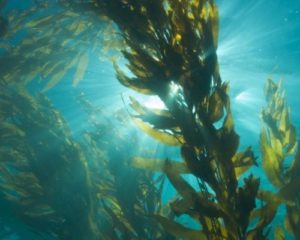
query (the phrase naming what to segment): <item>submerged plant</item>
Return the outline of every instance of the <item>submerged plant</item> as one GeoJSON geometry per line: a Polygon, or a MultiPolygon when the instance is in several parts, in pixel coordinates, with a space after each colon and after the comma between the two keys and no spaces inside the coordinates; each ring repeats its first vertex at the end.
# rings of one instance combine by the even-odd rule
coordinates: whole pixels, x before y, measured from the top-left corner
{"type": "MultiPolygon", "coordinates": [[[[134,150],[138,150],[137,139],[131,136],[130,140],[127,135],[120,133],[118,123],[109,118],[105,118],[105,115],[101,109],[94,106],[81,95],[80,101],[84,111],[88,113],[92,129],[84,133],[84,140],[82,144],[90,157],[90,170],[95,191],[97,192],[97,198],[100,203],[101,214],[98,215],[101,223],[101,231],[106,238],[104,239],[138,239],[142,240],[153,239],[167,239],[172,240],[174,238],[160,228],[149,216],[164,210],[161,201],[162,188],[164,183],[164,178],[160,177],[154,178],[153,174],[147,171],[132,168],[130,161],[134,150]],[[134,144],[136,149],[131,149],[134,144]]],[[[128,119],[122,119],[127,124],[128,119]]]]}
{"type": "MultiPolygon", "coordinates": [[[[84,78],[90,63],[90,56],[101,51],[101,47],[105,39],[105,30],[101,25],[100,19],[91,9],[92,3],[84,1],[59,1],[54,3],[53,1],[41,1],[40,4],[35,4],[28,9],[20,10],[10,10],[8,20],[9,26],[5,35],[0,40],[0,60],[1,84],[7,84],[16,83],[22,85],[27,85],[35,80],[35,86],[40,86],[43,91],[49,90],[63,80],[69,74],[73,75],[72,81],[72,85],[75,86],[84,78]],[[103,41],[99,41],[101,36],[103,41]]],[[[0,29],[4,23],[0,17],[0,29]]]]}
{"type": "Polygon", "coordinates": [[[23,222],[36,232],[44,237],[51,236],[57,239],[91,240],[96,239],[173,239],[156,224],[157,223],[146,217],[162,210],[161,195],[163,178],[154,179],[151,173],[136,169],[132,169],[127,163],[131,156],[126,150],[131,143],[121,137],[113,124],[105,121],[103,116],[97,115],[102,122],[100,125],[93,116],[97,111],[85,102],[84,110],[88,112],[92,126],[82,134],[80,141],[75,140],[66,122],[47,97],[40,94],[34,97],[24,90],[11,87],[1,88],[0,95],[0,115],[1,119],[0,130],[0,195],[12,208],[12,215],[23,222]],[[109,142],[113,137],[114,143],[109,142]]]}
{"type": "MultiPolygon", "coordinates": [[[[270,183],[276,188],[277,192],[273,193],[265,190],[260,192],[261,198],[265,200],[269,205],[273,205],[276,210],[279,205],[284,204],[286,208],[286,216],[284,222],[284,227],[286,231],[297,239],[300,239],[300,232],[299,228],[300,220],[300,183],[299,175],[300,165],[300,152],[296,134],[296,130],[290,121],[289,110],[287,106],[284,94],[283,95],[281,84],[276,84],[271,80],[269,79],[266,85],[266,95],[267,105],[262,112],[262,117],[264,124],[264,128],[262,128],[260,138],[260,144],[262,149],[263,163],[263,167],[270,183]]],[[[275,239],[285,239],[285,234],[281,227],[277,226],[275,233],[275,239]]]]}
{"type": "Polygon", "coordinates": [[[12,87],[2,88],[0,92],[0,115],[1,119],[0,130],[1,141],[0,148],[0,169],[1,173],[0,182],[0,188],[2,197],[11,204],[16,216],[41,234],[57,236],[61,239],[96,239],[97,231],[95,224],[95,200],[91,191],[90,177],[86,165],[86,159],[77,143],[72,139],[71,134],[63,118],[46,97],[40,95],[35,98],[30,96],[26,91],[17,90],[12,87]]]}
{"type": "MultiPolygon", "coordinates": [[[[41,234],[54,236],[59,239],[157,239],[254,240],[267,239],[270,224],[280,204],[286,204],[285,226],[275,228],[276,239],[284,239],[285,230],[299,239],[299,156],[295,129],[289,120],[289,113],[279,87],[271,81],[268,82],[266,94],[268,103],[262,114],[265,125],[260,142],[263,158],[263,167],[268,178],[278,191],[274,193],[259,188],[259,179],[251,175],[239,179],[251,166],[258,164],[250,146],[238,153],[239,135],[235,132],[228,93],[229,85],[221,80],[216,52],[218,45],[218,10],[214,0],[97,0],[93,3],[82,1],[59,0],[60,8],[54,8],[50,15],[35,16],[33,10],[25,11],[18,19],[14,13],[8,21],[14,25],[3,38],[8,38],[25,26],[26,32],[17,48],[9,48],[0,58],[1,81],[0,104],[0,196],[11,204],[17,217],[41,234]],[[54,87],[76,65],[76,70],[73,85],[77,84],[84,76],[89,63],[89,55],[84,48],[94,42],[93,51],[100,50],[99,36],[104,33],[101,19],[108,23],[108,18],[115,23],[115,29],[110,21],[108,29],[118,36],[114,46],[120,49],[132,74],[128,76],[113,57],[113,62],[118,80],[125,86],[140,93],[158,96],[165,105],[164,109],[147,108],[131,97],[130,104],[135,113],[131,116],[137,126],[154,138],[168,145],[174,145],[180,147],[182,160],[158,159],[136,156],[129,150],[136,140],[120,134],[114,123],[105,119],[100,111],[83,99],[80,103],[88,114],[91,126],[81,135],[79,140],[74,138],[64,119],[44,95],[32,96],[16,83],[28,83],[38,76],[46,80],[44,90],[54,87]],[[171,201],[169,211],[161,203],[161,195],[165,177],[153,175],[152,171],[163,172],[180,195],[171,201]],[[187,215],[200,224],[198,229],[187,227],[173,218],[187,215]],[[196,180],[197,186],[191,184],[183,177],[187,174],[196,180]],[[102,16],[92,15],[85,16],[85,12],[97,11],[102,16]],[[259,208],[255,207],[258,199],[264,203],[259,208]],[[37,68],[37,62],[44,63],[37,68]],[[58,38],[63,31],[63,39],[58,38]]],[[[37,5],[35,9],[43,10],[48,5],[37,5]]]]}
{"type": "MultiPolygon", "coordinates": [[[[274,216],[261,214],[256,226],[249,228],[251,213],[255,207],[255,201],[259,186],[259,180],[251,175],[243,180],[245,184],[238,186],[238,176],[255,163],[255,158],[250,147],[238,154],[239,138],[234,129],[228,94],[228,83],[222,83],[219,73],[216,51],[218,43],[218,11],[215,2],[211,0],[203,1],[198,0],[188,1],[137,1],[131,0],[127,1],[119,0],[112,1],[98,0],[99,7],[105,15],[114,21],[120,30],[126,45],[123,55],[128,61],[127,65],[134,77],[126,76],[116,62],[114,64],[119,81],[124,85],[140,93],[157,95],[165,104],[166,110],[149,109],[143,106],[135,100],[131,99],[131,105],[138,115],[133,118],[137,124],[150,135],[164,143],[180,146],[183,162],[181,164],[197,179],[199,192],[185,180],[173,163],[167,160],[160,166],[182,198],[171,205],[173,212],[178,215],[187,214],[201,223],[201,230],[191,230],[160,216],[156,216],[166,230],[178,237],[189,239],[265,239],[267,234],[265,228],[274,216]],[[221,123],[221,127],[217,127],[216,123],[221,123]]],[[[144,166],[148,168],[149,163],[144,166]]]]}
{"type": "MultiPolygon", "coordinates": [[[[6,18],[1,15],[0,16],[0,38],[6,35],[8,26],[8,22],[6,18]]],[[[7,2],[7,0],[4,0],[0,1],[0,14],[2,10],[5,6],[7,2]]]]}

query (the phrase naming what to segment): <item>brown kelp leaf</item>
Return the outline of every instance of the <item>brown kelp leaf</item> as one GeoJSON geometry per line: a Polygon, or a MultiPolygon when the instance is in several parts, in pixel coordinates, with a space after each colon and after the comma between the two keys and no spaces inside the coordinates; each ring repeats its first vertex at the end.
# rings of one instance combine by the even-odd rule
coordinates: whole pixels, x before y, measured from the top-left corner
{"type": "Polygon", "coordinates": [[[172,165],[168,165],[168,162],[166,162],[165,169],[165,173],[166,173],[169,180],[173,186],[182,197],[186,203],[186,205],[189,205],[191,209],[197,209],[198,212],[204,216],[213,217],[211,218],[217,217],[224,216],[224,212],[223,210],[218,204],[211,200],[198,194],[194,188],[181,176],[172,168],[172,165]]]}
{"type": "Polygon", "coordinates": [[[34,20],[28,21],[25,25],[25,27],[31,28],[42,27],[43,25],[47,25],[51,23],[52,23],[57,20],[56,17],[58,16],[47,16],[45,17],[39,18],[34,20]]]}
{"type": "Polygon", "coordinates": [[[188,240],[207,240],[207,238],[203,232],[198,230],[193,230],[186,227],[176,222],[159,215],[153,215],[154,219],[158,221],[162,226],[165,230],[171,234],[176,237],[181,238],[188,240]]]}
{"type": "Polygon", "coordinates": [[[278,157],[278,158],[283,160],[284,156],[283,155],[283,146],[281,141],[282,140],[278,138],[274,135],[273,131],[268,131],[269,135],[269,137],[270,145],[272,149],[278,157]]]}
{"type": "Polygon", "coordinates": [[[186,181],[177,173],[176,173],[172,167],[172,165],[168,165],[168,162],[166,162],[165,167],[165,172],[167,175],[171,183],[180,195],[188,201],[190,201],[191,206],[192,205],[197,195],[195,189],[186,181]]]}
{"type": "Polygon", "coordinates": [[[285,229],[289,234],[293,234],[293,230],[291,226],[290,219],[289,221],[289,217],[290,216],[286,215],[284,221],[284,225],[285,229]]]}
{"type": "Polygon", "coordinates": [[[225,122],[222,128],[218,130],[220,148],[222,149],[222,155],[221,153],[222,158],[228,161],[232,159],[232,158],[236,153],[238,149],[240,137],[239,136],[235,131],[233,127],[233,120],[231,114],[229,112],[225,118],[225,122]]]}
{"type": "Polygon", "coordinates": [[[134,157],[132,160],[131,164],[136,168],[138,168],[151,171],[157,171],[162,172],[165,170],[166,160],[169,168],[173,169],[171,170],[175,172],[178,174],[184,174],[189,173],[189,171],[185,163],[183,162],[179,162],[170,160],[158,159],[151,159],[139,157],[134,157]]]}
{"type": "Polygon", "coordinates": [[[265,235],[263,231],[264,230],[266,226],[268,226],[275,216],[277,211],[277,205],[272,203],[268,203],[264,206],[262,208],[256,209],[255,210],[251,212],[251,214],[250,218],[253,219],[258,218],[258,222],[255,227],[251,230],[247,232],[247,236],[246,239],[249,240],[265,239],[265,235]]]}
{"type": "Polygon", "coordinates": [[[42,204],[38,204],[40,205],[35,206],[29,211],[25,211],[24,214],[28,216],[33,218],[40,217],[47,217],[47,215],[50,215],[55,213],[55,211],[48,205],[42,204]]]}
{"type": "Polygon", "coordinates": [[[259,179],[254,177],[251,174],[248,178],[244,178],[244,184],[243,186],[238,188],[237,195],[237,207],[239,214],[238,218],[239,224],[243,230],[241,231],[246,231],[250,219],[250,215],[253,210],[256,206],[255,200],[256,200],[257,193],[259,186],[259,179]]]}
{"type": "Polygon", "coordinates": [[[273,202],[271,203],[278,206],[283,203],[284,203],[288,205],[295,205],[290,201],[289,201],[281,196],[280,193],[274,193],[270,191],[266,190],[259,190],[257,197],[261,200],[267,203],[273,202]]]}
{"type": "Polygon", "coordinates": [[[215,90],[209,98],[208,112],[209,116],[211,122],[216,122],[222,118],[224,114],[224,104],[222,99],[220,95],[218,90],[215,90]]]}
{"type": "Polygon", "coordinates": [[[209,184],[213,184],[214,180],[210,173],[211,173],[211,171],[209,163],[207,158],[198,158],[195,149],[187,145],[183,145],[181,148],[181,154],[187,166],[191,173],[192,173],[197,177],[209,183],[209,184]]]}
{"type": "Polygon", "coordinates": [[[283,140],[283,145],[287,147],[286,150],[286,154],[289,155],[294,154],[296,151],[298,146],[297,141],[297,136],[296,129],[292,124],[289,129],[285,132],[285,136],[283,140]]]}
{"type": "Polygon", "coordinates": [[[289,129],[290,123],[289,116],[289,112],[287,108],[285,107],[281,113],[280,112],[280,117],[278,125],[278,130],[282,132],[283,133],[284,133],[289,129]]]}
{"type": "Polygon", "coordinates": [[[199,220],[200,215],[198,211],[197,211],[192,208],[191,209],[191,205],[189,201],[187,201],[183,198],[180,199],[176,198],[177,199],[172,200],[169,204],[173,213],[177,216],[177,217],[182,215],[183,214],[187,214],[197,220],[199,220]]]}
{"type": "Polygon", "coordinates": [[[300,177],[299,173],[295,176],[287,183],[280,189],[279,194],[282,198],[286,199],[286,201],[295,201],[295,200],[299,194],[300,190],[300,177]]]}
{"type": "Polygon", "coordinates": [[[134,122],[139,128],[152,137],[161,142],[168,145],[176,146],[183,145],[181,144],[185,141],[184,140],[182,136],[176,136],[176,135],[161,131],[155,129],[148,124],[139,119],[139,118],[134,117],[132,118],[134,122]]]}
{"type": "Polygon", "coordinates": [[[297,145],[297,150],[296,154],[292,160],[289,167],[288,166],[287,175],[290,176],[297,175],[299,171],[300,167],[300,150],[299,146],[300,147],[297,143],[298,146],[297,145]]]}
{"type": "Polygon", "coordinates": [[[165,76],[163,63],[161,61],[160,57],[156,56],[158,55],[157,51],[150,46],[148,45],[140,46],[139,44],[135,44],[134,49],[135,47],[134,51],[123,51],[124,56],[130,63],[128,67],[134,75],[138,78],[143,80],[144,81],[157,81],[157,79],[160,79],[165,76]]]}
{"type": "Polygon", "coordinates": [[[130,105],[135,111],[141,115],[146,115],[144,114],[150,113],[159,117],[165,117],[170,118],[172,117],[171,113],[167,110],[160,109],[154,108],[150,108],[146,107],[141,104],[134,98],[130,96],[129,98],[130,100],[130,105]]]}
{"type": "Polygon", "coordinates": [[[217,49],[218,45],[219,26],[219,17],[218,8],[216,4],[212,2],[212,3],[209,4],[209,23],[211,28],[213,40],[213,44],[215,49],[217,49]]]}
{"type": "Polygon", "coordinates": [[[231,112],[227,112],[227,116],[226,114],[223,124],[223,128],[227,130],[228,131],[229,131],[233,130],[234,126],[234,122],[233,119],[232,114],[231,112]]]}
{"type": "Polygon", "coordinates": [[[47,83],[42,90],[43,92],[47,91],[52,88],[59,83],[59,82],[66,74],[69,69],[63,65],[58,65],[56,69],[55,67],[55,72],[52,76],[51,74],[50,80],[47,83]]]}
{"type": "Polygon", "coordinates": [[[36,69],[29,72],[28,75],[24,76],[24,83],[26,84],[39,77],[43,69],[41,68],[43,67],[36,67],[36,69]]]}
{"type": "Polygon", "coordinates": [[[113,64],[115,69],[117,78],[121,84],[133,90],[143,94],[152,95],[154,94],[150,88],[146,86],[148,85],[139,79],[131,78],[125,75],[124,72],[122,72],[118,65],[114,62],[113,64]]]}
{"type": "Polygon", "coordinates": [[[129,231],[130,232],[134,234],[132,235],[136,235],[134,228],[131,225],[131,224],[124,215],[122,211],[117,209],[117,210],[112,208],[105,205],[104,206],[104,207],[106,211],[112,219],[116,228],[123,232],[129,231]]]}
{"type": "Polygon", "coordinates": [[[244,167],[235,167],[235,174],[238,179],[246,172],[250,169],[248,168],[251,168],[251,166],[246,166],[244,167]]]}
{"type": "Polygon", "coordinates": [[[284,185],[280,175],[282,171],[281,165],[282,159],[281,160],[277,153],[269,146],[267,139],[266,132],[263,128],[261,131],[260,138],[260,144],[262,153],[263,161],[263,167],[268,178],[273,185],[279,188],[283,187],[284,185]]]}
{"type": "Polygon", "coordinates": [[[299,206],[295,207],[288,207],[287,210],[286,218],[284,223],[287,230],[290,233],[296,238],[294,239],[299,239],[300,235],[300,228],[299,230],[300,222],[300,211],[299,206]]]}
{"type": "Polygon", "coordinates": [[[79,21],[77,25],[76,29],[74,29],[73,34],[76,36],[78,36],[86,30],[87,30],[89,26],[92,23],[90,23],[86,21],[79,21]]]}
{"type": "Polygon", "coordinates": [[[50,77],[52,75],[53,75],[58,72],[59,69],[60,71],[60,66],[64,64],[64,62],[60,61],[59,61],[55,63],[50,62],[52,61],[48,61],[46,62],[45,62],[41,68],[41,74],[43,79],[50,77]]]}
{"type": "Polygon", "coordinates": [[[130,97],[131,104],[130,105],[135,111],[139,113],[137,117],[146,122],[154,126],[154,128],[159,129],[171,129],[176,128],[178,124],[172,116],[169,111],[165,110],[150,108],[148,108],[142,105],[136,100],[132,97],[130,97]]]}
{"type": "Polygon", "coordinates": [[[202,219],[206,218],[204,217],[211,218],[225,216],[225,212],[220,205],[221,204],[216,203],[209,199],[213,199],[215,196],[212,194],[200,192],[196,192],[193,196],[193,197],[195,201],[195,205],[191,200],[191,199],[186,198],[182,198],[173,200],[170,204],[172,211],[176,216],[179,216],[183,214],[186,214],[193,218],[197,220],[202,219]]]}
{"type": "Polygon", "coordinates": [[[278,224],[275,228],[274,233],[274,240],[283,240],[287,239],[285,237],[284,231],[278,224]]]}
{"type": "Polygon", "coordinates": [[[131,108],[135,110],[138,114],[143,115],[147,112],[147,111],[146,107],[140,104],[134,97],[130,96],[129,98],[130,100],[130,104],[131,108]]]}
{"type": "Polygon", "coordinates": [[[77,67],[72,84],[73,86],[77,86],[78,83],[83,79],[89,63],[89,54],[86,52],[80,56],[77,67]]]}
{"type": "Polygon", "coordinates": [[[256,165],[256,159],[252,150],[251,147],[248,147],[245,151],[237,153],[232,157],[232,160],[235,168],[236,176],[239,177],[251,167],[254,165],[256,165]]]}
{"type": "Polygon", "coordinates": [[[232,114],[230,108],[230,103],[229,98],[227,92],[228,85],[227,84],[223,84],[222,86],[222,90],[219,91],[220,95],[221,98],[222,96],[223,101],[226,111],[226,115],[223,121],[223,123],[222,127],[218,130],[219,140],[220,147],[221,147],[223,152],[222,154],[224,159],[228,161],[232,159],[232,157],[236,154],[239,144],[239,135],[235,132],[234,127],[234,123],[232,114]]]}
{"type": "Polygon", "coordinates": [[[1,122],[0,125],[0,133],[1,139],[3,139],[9,137],[23,137],[25,136],[25,132],[16,125],[8,122],[1,122]]]}
{"type": "Polygon", "coordinates": [[[269,135],[270,144],[274,150],[284,159],[287,155],[295,153],[296,143],[296,132],[294,127],[291,123],[289,117],[289,110],[285,103],[285,97],[281,89],[281,82],[277,86],[272,80],[268,80],[267,86],[268,92],[266,93],[267,97],[268,106],[264,109],[262,113],[264,122],[267,126],[269,135]]]}
{"type": "Polygon", "coordinates": [[[265,92],[266,100],[269,102],[272,98],[277,90],[278,90],[278,86],[272,81],[273,80],[269,78],[267,81],[265,88],[265,92]]]}

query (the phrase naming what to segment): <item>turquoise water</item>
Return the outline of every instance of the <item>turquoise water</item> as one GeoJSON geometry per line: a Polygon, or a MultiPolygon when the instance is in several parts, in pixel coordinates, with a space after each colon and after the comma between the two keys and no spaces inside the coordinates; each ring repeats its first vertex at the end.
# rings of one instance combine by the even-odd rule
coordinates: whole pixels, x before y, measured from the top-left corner
{"type": "MultiPolygon", "coordinates": [[[[116,57],[123,67],[124,61],[118,51],[118,36],[106,34],[101,30],[102,26],[96,14],[86,4],[77,11],[75,6],[71,11],[80,13],[80,17],[73,15],[61,17],[60,13],[66,10],[56,1],[49,1],[47,6],[42,5],[48,1],[12,1],[0,1],[0,15],[9,22],[2,22],[3,37],[0,38],[0,67],[1,91],[12,93],[18,83],[27,82],[26,89],[35,97],[41,92],[49,98],[53,105],[44,103],[37,96],[32,99],[41,105],[26,108],[21,103],[28,98],[18,98],[14,95],[9,99],[13,110],[15,106],[21,110],[17,112],[26,123],[25,134],[28,139],[28,146],[39,150],[30,156],[37,159],[38,163],[29,165],[39,171],[43,170],[40,177],[48,183],[47,173],[56,173],[56,169],[69,164],[70,159],[76,159],[78,166],[66,167],[66,174],[58,172],[58,179],[49,194],[42,195],[44,199],[51,198],[52,203],[65,214],[69,214],[78,207],[91,204],[90,195],[97,195],[97,191],[86,189],[84,184],[102,182],[97,178],[106,174],[103,166],[95,160],[108,157],[116,160],[108,164],[112,175],[107,178],[118,177],[114,194],[121,199],[131,199],[128,195],[129,189],[139,181],[158,178],[158,173],[147,177],[131,169],[128,165],[129,159],[134,156],[149,158],[180,160],[180,150],[176,147],[169,147],[157,142],[139,130],[131,121],[129,115],[135,114],[129,106],[129,96],[133,96],[146,106],[160,108],[162,103],[155,97],[148,98],[129,90],[121,85],[115,77],[115,71],[109,59],[116,57]],[[47,74],[47,70],[57,67],[54,63],[61,63],[63,67],[58,72],[67,69],[55,86],[47,88],[47,83],[55,76],[55,70],[47,74]],[[81,21],[84,25],[90,22],[95,26],[74,36],[74,31],[80,31],[80,25],[72,29],[72,21],[81,21]],[[89,61],[81,64],[81,68],[69,67],[67,63],[78,57],[83,59],[86,52],[89,61]],[[29,25],[33,21],[44,16],[52,16],[51,21],[40,25],[29,25]],[[75,154],[66,154],[77,149],[77,143],[87,159],[83,160],[75,154]],[[52,119],[58,123],[52,125],[49,116],[53,116],[56,111],[66,120],[63,124],[59,122],[60,117],[52,119]],[[95,137],[95,143],[100,150],[90,149],[91,143],[83,137],[95,137]],[[74,81],[83,67],[85,70],[75,87],[74,81]],[[24,42],[28,38],[28,45],[15,52],[24,42]],[[65,164],[56,163],[50,164],[54,157],[65,164]],[[62,129],[54,130],[64,125],[68,126],[69,130],[62,129]],[[86,163],[91,173],[83,171],[86,163]],[[5,75],[12,83],[7,87],[5,75]],[[36,52],[35,49],[43,46],[47,48],[36,52]],[[42,42],[34,42],[45,34],[42,42]],[[71,42],[63,43],[67,38],[71,38],[71,42]],[[42,117],[33,111],[43,112],[42,117]],[[53,139],[43,134],[53,134],[53,139]],[[91,104],[91,108],[86,107],[87,101],[91,104]],[[112,48],[104,52],[107,45],[112,48]],[[91,175],[91,179],[85,180],[91,175]]],[[[244,150],[250,144],[261,165],[259,135],[262,121],[260,115],[262,107],[266,105],[264,97],[264,88],[267,78],[271,78],[276,82],[282,79],[286,98],[290,108],[291,120],[296,129],[300,129],[300,114],[297,110],[299,101],[298,87],[300,56],[300,2],[295,0],[279,1],[264,0],[244,2],[235,0],[229,1],[219,0],[220,24],[219,46],[217,50],[222,80],[230,83],[231,104],[236,130],[241,137],[240,150],[244,150]]],[[[66,220],[57,218],[55,223],[47,220],[41,225],[24,221],[18,214],[28,211],[36,206],[25,204],[20,210],[15,202],[6,201],[3,186],[1,190],[0,227],[0,239],[57,239],[50,230],[52,222],[54,229],[65,224],[66,220]]],[[[176,191],[166,179],[161,197],[163,205],[173,198],[176,191]]],[[[274,190],[263,173],[260,167],[253,167],[250,172],[261,178],[261,186],[265,189],[274,190]]],[[[285,213],[284,207],[280,207],[271,227],[281,222],[285,213]]],[[[194,228],[200,227],[188,217],[182,217],[178,220],[194,228]]],[[[71,229],[82,225],[74,213],[71,229]]],[[[185,179],[197,188],[197,181],[188,174],[185,179]]],[[[8,167],[10,174],[19,173],[13,164],[8,167]]],[[[90,239],[87,235],[79,237],[70,236],[64,239],[90,239]]],[[[102,213],[103,206],[99,214],[100,219],[106,219],[108,213],[102,213]]],[[[19,142],[12,141],[10,147],[17,150],[19,142]]],[[[11,189],[10,194],[20,199],[17,191],[11,189]]],[[[7,148],[7,143],[1,135],[1,146],[7,148]]],[[[5,172],[0,173],[0,180],[5,183],[5,172]]],[[[105,228],[106,221],[98,220],[101,227],[105,228]]],[[[7,121],[14,121],[14,114],[7,121]]],[[[98,199],[93,205],[101,203],[98,199]]]]}

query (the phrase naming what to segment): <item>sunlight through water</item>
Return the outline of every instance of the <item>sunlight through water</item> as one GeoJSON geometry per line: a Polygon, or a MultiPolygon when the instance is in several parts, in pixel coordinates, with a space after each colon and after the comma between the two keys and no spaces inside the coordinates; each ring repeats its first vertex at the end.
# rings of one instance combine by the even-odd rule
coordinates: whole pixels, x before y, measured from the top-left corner
{"type": "MultiPolygon", "coordinates": [[[[259,116],[262,108],[265,104],[264,95],[264,87],[266,80],[270,77],[276,81],[283,79],[284,88],[286,89],[288,102],[292,109],[292,118],[300,118],[299,113],[295,113],[295,103],[299,102],[298,96],[294,92],[296,84],[300,74],[298,64],[300,60],[300,1],[286,1],[283,3],[278,1],[264,0],[252,1],[240,3],[240,1],[234,0],[230,2],[219,0],[220,14],[220,31],[218,53],[222,80],[230,82],[230,94],[233,100],[232,107],[238,132],[242,135],[248,135],[242,133],[248,133],[256,139],[259,131],[259,127],[261,124],[259,116]]],[[[253,144],[253,138],[242,139],[242,141],[246,141],[253,144]]]]}

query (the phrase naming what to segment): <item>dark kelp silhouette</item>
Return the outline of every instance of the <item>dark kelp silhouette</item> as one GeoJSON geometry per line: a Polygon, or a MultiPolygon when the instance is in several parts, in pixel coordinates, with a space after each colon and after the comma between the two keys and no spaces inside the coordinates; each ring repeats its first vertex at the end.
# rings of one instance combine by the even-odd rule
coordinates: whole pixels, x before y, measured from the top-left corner
{"type": "Polygon", "coordinates": [[[19,12],[12,11],[8,19],[9,27],[1,39],[1,42],[13,37],[22,30],[26,32],[16,47],[1,43],[0,70],[1,74],[0,109],[1,122],[0,127],[0,191],[1,197],[11,205],[16,217],[41,234],[54,236],[59,239],[205,239],[238,239],[257,240],[270,238],[271,223],[281,203],[286,207],[285,225],[274,228],[274,239],[285,239],[286,232],[299,239],[299,153],[294,126],[290,123],[288,110],[280,87],[269,80],[266,89],[267,106],[262,113],[264,124],[261,134],[262,165],[267,177],[278,191],[274,193],[259,188],[259,179],[251,175],[240,180],[239,177],[257,163],[250,146],[238,153],[239,135],[235,132],[228,93],[228,83],[224,83],[220,78],[216,51],[218,46],[218,10],[214,0],[98,0],[94,2],[84,1],[59,0],[52,9],[50,1],[39,1],[30,9],[19,12]],[[165,103],[164,110],[147,108],[131,97],[130,106],[137,113],[131,117],[137,126],[154,138],[168,145],[175,145],[181,148],[182,161],[155,159],[138,156],[127,150],[135,144],[119,133],[114,123],[109,121],[96,122],[93,115],[100,114],[98,119],[104,119],[100,111],[81,97],[81,105],[89,116],[91,126],[81,136],[79,140],[74,138],[64,119],[47,98],[40,94],[32,96],[23,87],[36,79],[45,80],[42,90],[48,90],[64,79],[70,70],[74,70],[73,86],[84,78],[89,63],[90,53],[85,49],[93,43],[92,51],[98,51],[103,55],[112,48],[121,52],[128,62],[127,66],[134,77],[129,77],[124,73],[114,57],[112,57],[117,77],[122,84],[140,93],[156,95],[165,103]],[[154,178],[153,171],[163,172],[180,195],[166,206],[161,205],[161,194],[164,183],[163,176],[154,178]],[[199,230],[189,228],[174,220],[174,216],[188,215],[202,225],[199,230]],[[196,179],[198,186],[192,186],[182,175],[188,174],[196,179]],[[258,199],[262,202],[259,208],[255,204],[258,199]]]}
{"type": "MultiPolygon", "coordinates": [[[[4,17],[0,15],[0,32],[0,38],[6,35],[8,28],[8,20],[4,17]]],[[[0,14],[1,14],[2,9],[4,8],[7,2],[7,0],[1,0],[0,3],[0,14]]]]}
{"type": "MultiPolygon", "coordinates": [[[[170,204],[173,211],[176,215],[187,214],[200,222],[202,227],[201,231],[197,231],[186,228],[161,216],[155,218],[174,236],[189,239],[266,239],[268,233],[267,226],[272,220],[276,212],[276,206],[269,202],[259,210],[253,211],[256,207],[255,202],[259,187],[259,180],[251,175],[244,179],[244,184],[238,187],[238,178],[240,174],[256,163],[250,147],[243,152],[238,153],[239,137],[234,130],[228,94],[228,83],[222,83],[219,75],[216,51],[218,39],[218,11],[215,2],[211,0],[201,1],[187,1],[183,0],[163,1],[156,0],[152,1],[117,0],[113,1],[97,0],[101,13],[113,20],[118,27],[127,47],[121,52],[128,61],[127,65],[135,77],[129,77],[125,75],[115,61],[114,65],[116,70],[117,77],[122,84],[140,93],[157,95],[165,104],[167,110],[159,111],[147,108],[143,106],[135,100],[131,98],[131,106],[139,114],[134,119],[138,126],[150,135],[164,143],[181,146],[181,151],[184,162],[180,163],[180,168],[188,171],[195,176],[199,184],[199,192],[181,177],[177,164],[167,161],[159,166],[166,174],[173,185],[181,196],[181,200],[170,204]],[[215,127],[217,122],[221,122],[221,127],[215,127]]],[[[144,160],[134,159],[134,165],[151,170],[157,170],[157,161],[144,160]]],[[[272,161],[276,161],[272,156],[268,156],[264,164],[267,175],[278,181],[273,175],[284,169],[269,170],[272,161]]],[[[266,141],[262,135],[262,145],[264,160],[266,154],[265,149],[266,141]]],[[[295,134],[292,129],[283,129],[290,136],[295,138],[295,134]]],[[[259,197],[263,199],[267,192],[260,191],[259,197]]],[[[289,190],[296,181],[284,188],[289,190]]]]}

